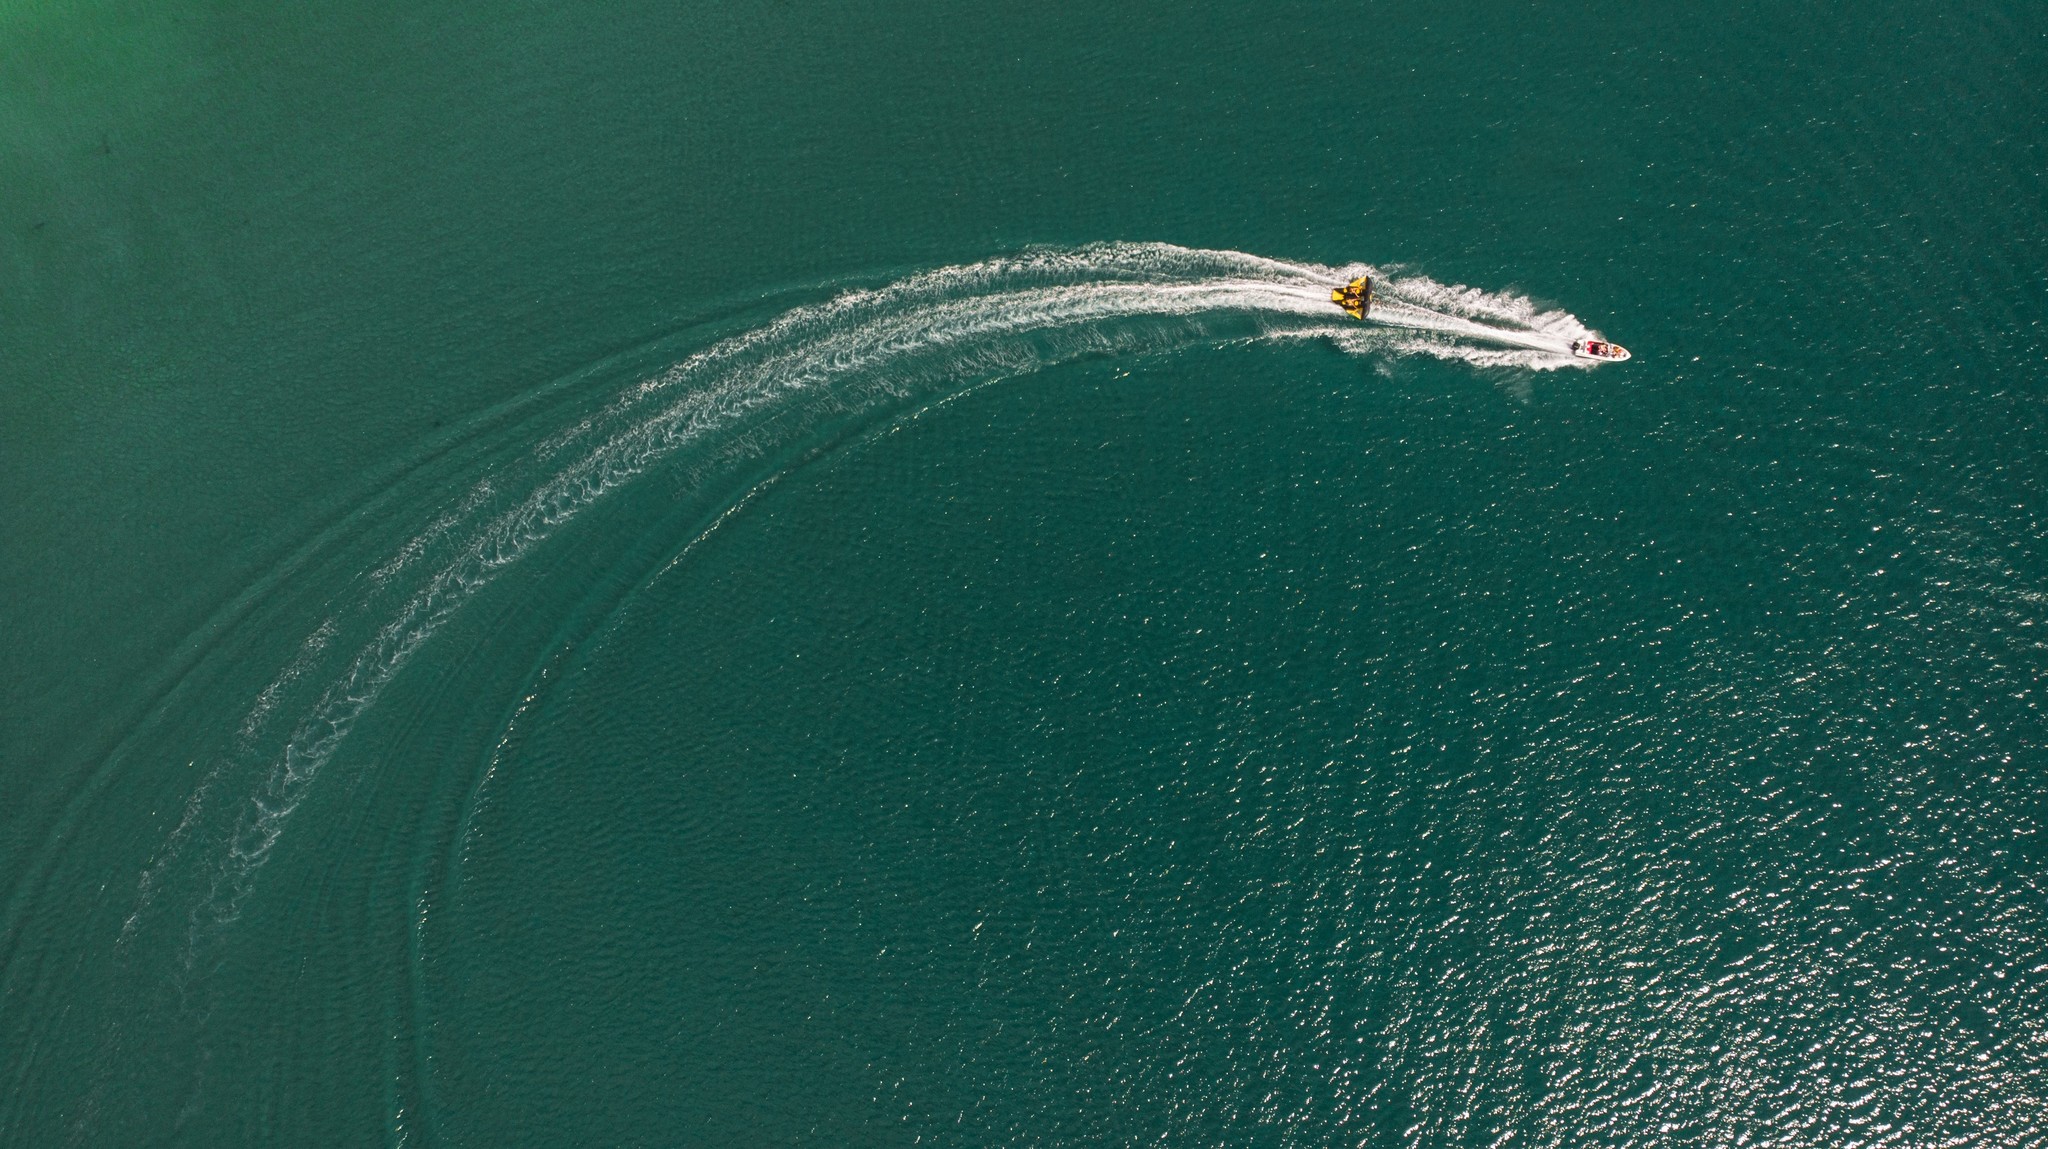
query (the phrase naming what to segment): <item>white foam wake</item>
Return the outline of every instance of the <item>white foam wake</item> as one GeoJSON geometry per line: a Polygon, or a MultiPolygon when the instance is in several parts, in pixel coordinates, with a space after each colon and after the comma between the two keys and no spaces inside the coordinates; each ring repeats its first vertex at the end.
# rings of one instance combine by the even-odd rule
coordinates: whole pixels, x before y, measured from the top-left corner
{"type": "MultiPolygon", "coordinates": [[[[1378,273],[1380,301],[1367,325],[1349,319],[1330,304],[1329,289],[1372,268],[1337,268],[1156,244],[1109,244],[1066,250],[1045,250],[929,272],[789,312],[760,328],[723,340],[626,391],[603,410],[551,436],[530,452],[526,482],[490,475],[363,580],[365,598],[338,642],[330,620],[309,650],[353,651],[313,697],[307,667],[295,663],[259,698],[241,731],[248,747],[287,694],[304,701],[302,716],[276,751],[244,762],[255,773],[237,811],[222,809],[228,845],[192,919],[195,941],[205,926],[230,922],[311,786],[358,721],[423,645],[496,577],[609,493],[659,465],[680,467],[685,484],[778,436],[884,402],[967,382],[1016,375],[1082,356],[1275,337],[1327,336],[1346,349],[1434,355],[1485,364],[1547,369],[1571,365],[1569,341],[1591,334],[1569,313],[1541,311],[1527,299],[1378,273]]],[[[178,850],[173,848],[144,875],[132,929],[178,850]]],[[[201,784],[200,801],[225,789],[215,784],[236,765],[226,761],[201,784]]]]}

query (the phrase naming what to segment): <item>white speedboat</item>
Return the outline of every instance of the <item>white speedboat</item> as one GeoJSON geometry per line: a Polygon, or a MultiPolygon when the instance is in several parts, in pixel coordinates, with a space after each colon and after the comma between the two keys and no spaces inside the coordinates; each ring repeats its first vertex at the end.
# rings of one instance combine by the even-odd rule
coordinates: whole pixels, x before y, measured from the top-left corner
{"type": "Polygon", "coordinates": [[[1587,339],[1575,341],[1571,344],[1572,354],[1579,358],[1598,361],[1624,361],[1631,358],[1631,353],[1619,345],[1608,341],[1587,339]]]}

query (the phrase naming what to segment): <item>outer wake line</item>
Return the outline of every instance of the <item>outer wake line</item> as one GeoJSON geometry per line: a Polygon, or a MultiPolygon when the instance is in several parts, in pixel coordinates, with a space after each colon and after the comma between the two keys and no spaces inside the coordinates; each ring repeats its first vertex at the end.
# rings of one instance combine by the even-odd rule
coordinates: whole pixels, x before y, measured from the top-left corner
{"type": "Polygon", "coordinates": [[[1530,299],[1356,267],[1338,268],[1157,244],[1108,244],[1072,249],[1048,249],[935,270],[790,311],[760,327],[719,341],[625,390],[601,410],[557,431],[425,517],[432,524],[356,580],[357,598],[321,623],[298,657],[258,696],[230,750],[205,774],[178,831],[143,873],[124,938],[140,927],[169,888],[188,906],[188,963],[205,937],[232,922],[304,798],[362,716],[435,632],[502,574],[610,493],[656,468],[666,468],[686,490],[709,483],[745,446],[961,383],[1016,376],[1087,355],[1144,353],[1246,340],[1320,337],[1351,353],[1429,356],[1540,371],[1576,365],[1574,343],[1598,338],[1570,313],[1538,308],[1530,299]],[[1382,285],[1379,303],[1361,324],[1331,305],[1331,287],[1368,273],[1382,285]],[[199,872],[174,874],[197,848],[199,872]]]}

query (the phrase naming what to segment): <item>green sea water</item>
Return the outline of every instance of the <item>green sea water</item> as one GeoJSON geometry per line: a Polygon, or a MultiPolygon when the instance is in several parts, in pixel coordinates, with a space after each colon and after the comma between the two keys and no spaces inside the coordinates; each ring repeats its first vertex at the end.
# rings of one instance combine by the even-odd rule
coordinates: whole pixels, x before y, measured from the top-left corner
{"type": "Polygon", "coordinates": [[[2032,4],[1396,5],[701,4],[185,6],[13,0],[0,24],[0,1145],[2020,1146],[2048,1143],[2048,518],[2048,10],[2032,4]],[[1329,287],[1370,271],[1382,301],[1364,324],[1328,304],[1329,287]],[[1567,346],[1592,332],[1628,345],[1632,361],[1588,367],[1567,346]]]}

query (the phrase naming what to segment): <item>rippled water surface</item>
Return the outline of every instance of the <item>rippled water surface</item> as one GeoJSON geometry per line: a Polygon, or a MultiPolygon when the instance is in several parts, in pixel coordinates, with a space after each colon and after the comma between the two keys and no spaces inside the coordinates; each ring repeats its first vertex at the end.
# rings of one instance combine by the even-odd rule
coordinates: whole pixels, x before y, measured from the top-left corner
{"type": "Polygon", "coordinates": [[[2048,20],[2027,4],[1820,11],[1306,4],[1067,12],[1050,5],[143,8],[115,0],[0,12],[0,902],[0,1144],[1699,1146],[2030,1145],[2048,1140],[2047,730],[2048,458],[2048,20]],[[1328,302],[1332,287],[1370,273],[1379,301],[1362,324],[1328,302]],[[1595,335],[1628,344],[1632,361],[1590,366],[1568,350],[1595,335]]]}

